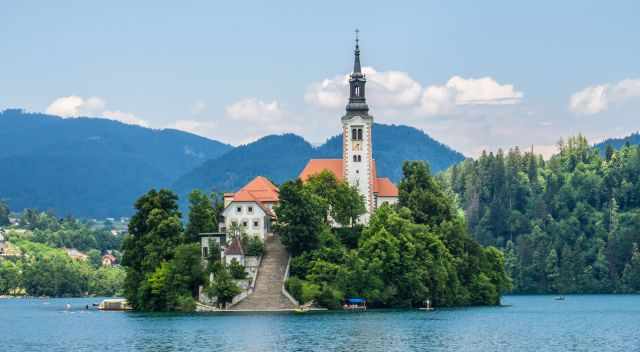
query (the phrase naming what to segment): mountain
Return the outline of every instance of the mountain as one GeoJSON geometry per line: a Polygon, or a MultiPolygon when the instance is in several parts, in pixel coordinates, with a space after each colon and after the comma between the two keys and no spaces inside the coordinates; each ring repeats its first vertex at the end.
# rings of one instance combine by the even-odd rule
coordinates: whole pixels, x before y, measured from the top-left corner
{"type": "Polygon", "coordinates": [[[0,199],[6,199],[13,210],[18,211],[25,208],[52,209],[59,215],[71,214],[82,217],[99,217],[131,215],[133,201],[152,187],[168,187],[181,176],[207,160],[215,158],[232,149],[229,145],[184,132],[170,129],[156,130],[100,118],[81,118],[65,119],[49,115],[28,113],[13,109],[0,112],[0,199]]]}
{"type": "Polygon", "coordinates": [[[627,142],[632,145],[636,145],[640,144],[640,132],[636,132],[628,136],[620,138],[611,138],[599,143],[595,145],[601,152],[605,151],[607,145],[611,145],[615,149],[617,150],[624,146],[627,142]]]}
{"type": "MultiPolygon", "coordinates": [[[[310,158],[340,158],[342,154],[342,136],[338,135],[330,138],[322,145],[316,148],[299,136],[290,134],[267,136],[257,141],[237,148],[215,159],[208,161],[182,177],[174,185],[174,189],[183,195],[196,188],[221,192],[234,191],[256,176],[263,175],[278,184],[296,177],[310,158]]],[[[378,168],[378,175],[390,177],[394,182],[399,182],[402,174],[402,163],[406,160],[426,160],[430,165],[433,172],[438,172],[464,159],[463,155],[436,141],[423,132],[413,127],[376,124],[373,129],[374,158],[378,168]]]]}

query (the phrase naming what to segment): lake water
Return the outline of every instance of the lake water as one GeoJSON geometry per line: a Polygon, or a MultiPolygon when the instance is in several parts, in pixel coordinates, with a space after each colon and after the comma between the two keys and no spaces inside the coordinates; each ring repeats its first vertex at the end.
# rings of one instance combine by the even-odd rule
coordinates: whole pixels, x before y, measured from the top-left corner
{"type": "Polygon", "coordinates": [[[256,351],[555,351],[640,351],[640,295],[570,295],[563,301],[555,301],[552,296],[507,296],[503,298],[504,307],[487,307],[452,309],[441,309],[431,312],[408,310],[372,310],[362,313],[326,312],[303,314],[153,314],[89,311],[83,307],[99,299],[0,300],[0,350],[9,351],[256,351]],[[70,311],[64,310],[67,303],[73,305],[70,311]]]}

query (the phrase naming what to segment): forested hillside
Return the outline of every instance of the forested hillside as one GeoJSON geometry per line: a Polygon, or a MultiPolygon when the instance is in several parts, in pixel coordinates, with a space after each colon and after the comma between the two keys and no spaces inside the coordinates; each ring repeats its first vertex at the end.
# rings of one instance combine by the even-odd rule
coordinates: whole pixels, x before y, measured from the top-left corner
{"type": "Polygon", "coordinates": [[[477,160],[467,160],[449,169],[442,177],[459,197],[459,203],[464,209],[472,233],[483,245],[495,245],[504,249],[507,269],[512,278],[515,292],[640,292],[640,254],[637,246],[640,242],[640,147],[627,145],[602,157],[598,149],[589,145],[584,137],[578,136],[561,143],[558,154],[547,161],[531,153],[513,149],[506,153],[484,154],[477,160]]]}
{"type": "Polygon", "coordinates": [[[131,204],[134,199],[152,187],[167,187],[180,176],[208,159],[216,157],[233,147],[188,133],[175,130],[155,130],[99,118],[64,119],[50,115],[26,113],[21,110],[6,110],[0,114],[0,199],[6,200],[15,212],[29,207],[44,210],[53,209],[60,215],[70,214],[82,217],[100,217],[128,215],[133,211],[131,204]]]}

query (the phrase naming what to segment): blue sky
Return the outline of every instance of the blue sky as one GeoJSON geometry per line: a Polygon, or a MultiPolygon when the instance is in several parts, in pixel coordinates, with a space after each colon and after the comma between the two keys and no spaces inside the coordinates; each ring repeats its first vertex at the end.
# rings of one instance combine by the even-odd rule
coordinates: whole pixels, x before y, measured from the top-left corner
{"type": "Polygon", "coordinates": [[[344,76],[352,67],[353,29],[361,29],[362,62],[368,69],[371,112],[378,122],[410,124],[470,156],[477,155],[481,150],[535,145],[540,152],[551,153],[557,139],[582,132],[594,141],[608,137],[626,135],[639,129],[640,90],[639,3],[632,1],[537,1],[529,3],[500,1],[384,1],[260,2],[164,1],[23,1],[4,4],[0,16],[0,109],[18,106],[30,111],[46,111],[70,117],[81,115],[101,116],[156,128],[175,127],[234,144],[245,143],[270,133],[295,132],[315,143],[337,133],[346,95],[344,76]]]}

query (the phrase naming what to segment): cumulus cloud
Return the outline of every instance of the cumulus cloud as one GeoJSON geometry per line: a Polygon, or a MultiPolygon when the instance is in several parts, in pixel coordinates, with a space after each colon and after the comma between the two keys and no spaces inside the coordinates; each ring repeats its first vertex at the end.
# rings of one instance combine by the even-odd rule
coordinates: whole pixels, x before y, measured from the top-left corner
{"type": "Polygon", "coordinates": [[[224,113],[230,118],[237,121],[266,123],[280,121],[285,115],[278,101],[265,102],[256,98],[246,98],[227,106],[224,113]]]}
{"type": "Polygon", "coordinates": [[[106,104],[104,100],[98,97],[90,97],[86,99],[73,95],[71,96],[61,97],[56,99],[47,107],[46,112],[49,114],[65,117],[71,117],[86,116],[95,114],[104,109],[106,104]]]}
{"type": "Polygon", "coordinates": [[[472,78],[466,79],[459,76],[454,76],[444,85],[435,85],[427,87],[422,95],[421,104],[419,108],[422,112],[428,115],[447,114],[454,112],[455,106],[474,105],[511,105],[519,103],[523,97],[523,93],[515,89],[513,85],[509,84],[501,84],[489,76],[477,79],[472,78]]]}
{"type": "Polygon", "coordinates": [[[640,79],[627,79],[620,82],[589,86],[573,94],[570,98],[569,105],[569,109],[576,114],[589,115],[600,113],[608,109],[610,105],[621,103],[631,98],[635,98],[640,97],[640,79]]]}
{"type": "MultiPolygon", "coordinates": [[[[366,76],[368,81],[367,88],[367,94],[368,100],[371,104],[382,109],[409,106],[415,104],[420,98],[422,87],[420,83],[411,78],[407,73],[399,71],[378,71],[371,67],[364,67],[363,71],[366,76]]],[[[335,109],[344,108],[348,99],[348,85],[349,75],[345,74],[313,83],[307,89],[304,98],[306,102],[312,105],[323,108],[335,109]]]]}
{"type": "MultiPolygon", "coordinates": [[[[485,77],[476,79],[454,76],[443,85],[433,85],[425,87],[407,73],[399,71],[379,71],[366,66],[363,70],[368,80],[367,89],[367,95],[370,105],[377,109],[386,110],[410,109],[420,114],[432,115],[454,113],[456,106],[471,105],[510,105],[519,103],[523,97],[523,93],[510,84],[501,84],[491,77],[485,77]]],[[[332,109],[344,108],[347,101],[348,83],[349,75],[347,74],[313,83],[307,88],[304,98],[308,104],[318,107],[332,109]]]]}
{"type": "Polygon", "coordinates": [[[91,97],[85,98],[74,95],[61,97],[54,100],[46,109],[46,113],[66,118],[74,118],[82,116],[92,117],[95,116],[114,120],[129,124],[139,125],[144,127],[148,127],[148,123],[131,113],[118,110],[106,110],[107,105],[105,100],[99,97],[91,97]]]}

